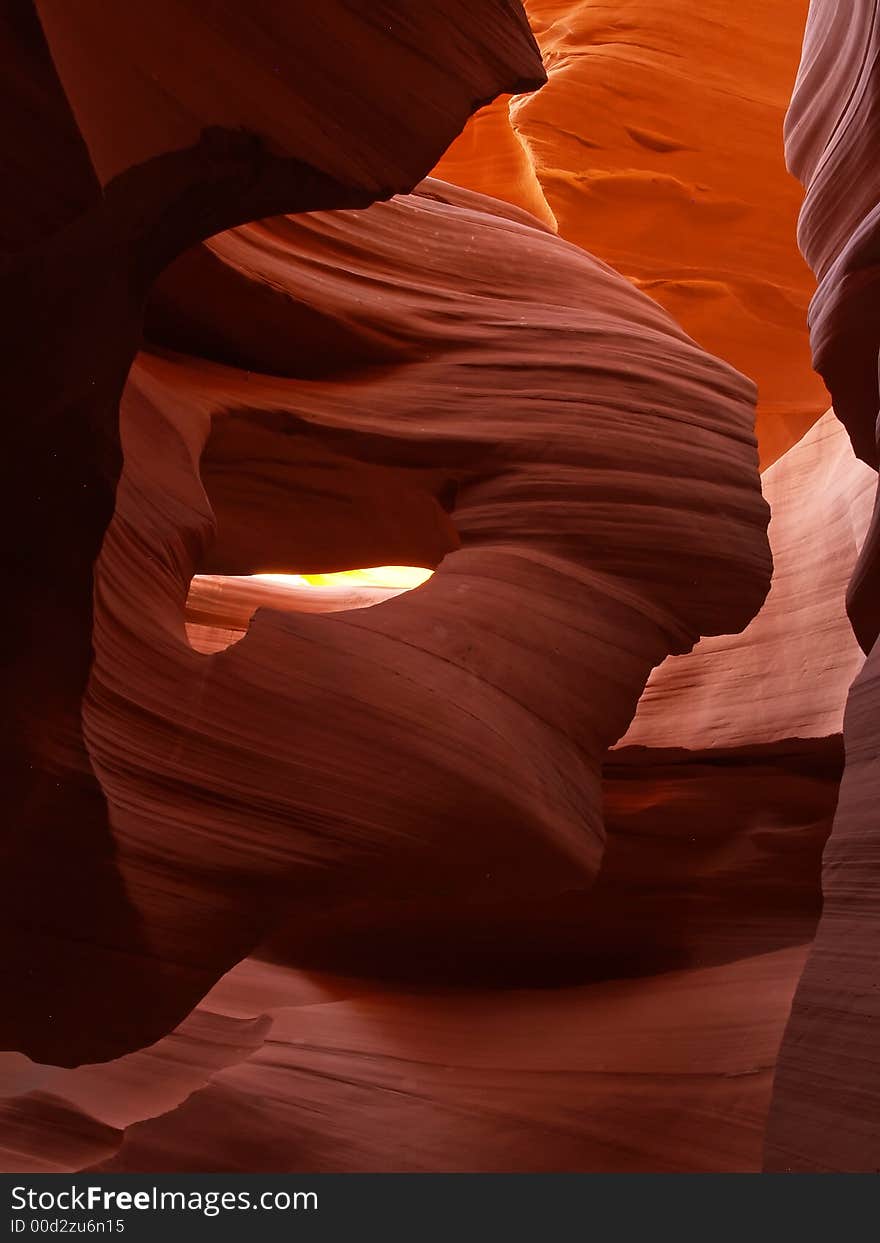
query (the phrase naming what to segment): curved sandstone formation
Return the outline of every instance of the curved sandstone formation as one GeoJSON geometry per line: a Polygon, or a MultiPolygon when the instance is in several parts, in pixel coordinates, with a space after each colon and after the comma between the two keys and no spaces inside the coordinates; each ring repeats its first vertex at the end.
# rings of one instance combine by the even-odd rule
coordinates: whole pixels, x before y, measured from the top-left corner
{"type": "Polygon", "coordinates": [[[427,997],[383,990],[336,1002],[276,1010],[271,1041],[168,1113],[130,1128],[118,1153],[98,1166],[102,1171],[292,1170],[337,1171],[623,1171],[702,1172],[756,1168],[772,1063],[803,951],[789,950],[737,965],[735,971],[705,969],[575,988],[481,993],[453,992],[427,997]]]}
{"type": "Polygon", "coordinates": [[[688,655],[671,658],[652,673],[633,722],[618,747],[677,747],[693,752],[781,744],[787,740],[832,738],[841,734],[846,693],[864,661],[843,608],[847,585],[870,522],[876,481],[875,473],[855,458],[844,428],[830,410],[791,451],[762,474],[763,493],[771,509],[769,536],[775,564],[770,592],[762,610],[742,634],[705,639],[688,655]]]}
{"type": "Polygon", "coordinates": [[[610,844],[606,866],[594,893],[627,915],[614,930],[614,944],[623,948],[629,935],[634,961],[640,944],[677,950],[686,960],[709,961],[810,941],[820,910],[820,855],[831,827],[843,763],[841,736],[846,693],[864,659],[849,628],[844,606],[846,585],[870,520],[874,473],[855,458],[844,428],[830,411],[761,478],[771,510],[769,534],[774,560],[773,582],[763,609],[742,634],[703,639],[690,654],[670,658],[652,673],[630,728],[605,763],[605,807],[610,844]]]}
{"type": "MultiPolygon", "coordinates": [[[[762,486],[770,505],[774,577],[766,604],[742,634],[703,639],[690,654],[671,657],[653,671],[629,730],[604,760],[603,803],[608,841],[596,883],[549,899],[386,897],[353,895],[340,904],[301,906],[270,950],[288,960],[336,970],[406,978],[412,985],[430,978],[453,984],[465,977],[474,984],[567,981],[738,960],[811,939],[820,908],[820,856],[832,822],[843,761],[841,735],[846,692],[863,659],[846,621],[845,587],[869,520],[874,473],[854,457],[844,428],[829,411],[798,445],[765,473],[762,486]]],[[[226,589],[228,620],[240,625],[267,584],[238,579],[226,589]]],[[[323,608],[304,588],[288,597],[287,607],[323,608]]],[[[222,623],[223,592],[213,585],[212,616],[222,623]]]]}
{"type": "MultiPolygon", "coordinates": [[[[877,962],[878,851],[876,807],[880,776],[877,724],[880,597],[876,514],[850,588],[849,610],[867,660],[849,695],[844,724],[846,759],[839,804],[823,867],[824,913],[796,996],[781,1052],[767,1134],[766,1166],[769,1170],[875,1172],[880,1166],[880,1081],[876,1045],[878,1007],[877,962]]],[[[825,377],[857,454],[870,464],[877,465],[876,420],[878,403],[877,192],[872,158],[877,134],[878,10],[870,0],[846,6],[824,0],[812,4],[800,72],[786,129],[789,162],[806,187],[798,240],[820,281],[810,312],[815,364],[825,377]]]]}
{"type": "MultiPolygon", "coordinates": [[[[3,496],[4,556],[15,574],[20,598],[10,622],[9,650],[17,653],[3,707],[9,832],[0,892],[9,991],[19,1002],[0,1022],[3,1042],[50,1059],[101,1056],[103,1038],[113,1050],[144,1042],[108,1016],[115,987],[150,1013],[153,982],[152,951],[116,865],[106,802],[82,742],[81,710],[92,653],[92,569],[113,510],[121,459],[117,406],[142,335],[144,303],[156,276],[184,249],[230,225],[271,212],[362,205],[400,185],[407,187],[424,174],[473,108],[498,91],[539,85],[544,72],[518,3],[501,0],[483,15],[491,48],[476,35],[461,43],[459,33],[474,26],[459,3],[431,4],[416,24],[432,50],[364,18],[383,69],[384,108],[408,104],[416,62],[426,61],[418,103],[432,120],[366,176],[361,163],[366,129],[354,130],[355,143],[332,142],[331,173],[316,158],[314,125],[273,134],[248,112],[228,114],[228,100],[244,98],[229,82],[249,70],[253,88],[273,74],[285,30],[289,49],[293,15],[276,13],[271,47],[253,9],[245,20],[228,8],[209,26],[231,48],[224,89],[171,109],[155,106],[156,83],[181,45],[165,36],[136,38],[137,14],[47,6],[39,13],[91,156],[106,181],[102,198],[89,169],[29,2],[18,0],[5,20],[3,34],[34,71],[11,75],[7,89],[35,128],[45,160],[21,159],[17,190],[21,204],[39,203],[26,229],[9,219],[10,249],[4,260],[4,294],[11,308],[6,342],[16,365],[5,372],[7,406],[18,413],[6,423],[6,453],[17,465],[3,496]],[[128,74],[121,97],[92,110],[78,87],[109,81],[136,51],[142,75],[128,74]],[[91,1014],[93,1031],[77,1046],[82,1017],[91,1014]],[[105,75],[94,72],[101,55],[112,58],[105,75]],[[442,45],[450,60],[429,68],[442,45]]],[[[326,124],[355,123],[351,97],[320,95],[326,124]]],[[[326,81],[315,60],[285,61],[285,81],[308,71],[326,81]]],[[[184,26],[188,5],[168,5],[164,27],[184,26]]],[[[31,139],[25,128],[10,139],[10,155],[31,139]]],[[[380,117],[357,110],[375,139],[380,117]]]]}
{"type": "Polygon", "coordinates": [[[258,137],[273,156],[302,162],[346,186],[359,186],[375,199],[409,188],[426,172],[425,161],[435,161],[474,110],[503,91],[533,90],[544,81],[540,59],[519,0],[489,0],[476,6],[464,0],[425,0],[416,7],[401,0],[325,0],[320,6],[284,5],[258,0],[244,10],[225,2],[206,7],[195,0],[160,0],[148,10],[133,6],[109,6],[90,0],[71,6],[62,0],[37,0],[37,7],[60,78],[101,180],[106,182],[165,153],[193,147],[206,127],[240,130],[258,137]],[[210,64],[210,72],[192,72],[198,64],[210,64]]]}
{"type": "MultiPolygon", "coordinates": [[[[684,0],[623,0],[613,5],[566,0],[526,0],[526,7],[548,71],[548,85],[534,96],[509,101],[507,133],[502,132],[504,102],[477,116],[439,165],[437,175],[535,210],[536,184],[544,201],[540,211],[564,236],[600,256],[662,304],[700,344],[754,379],[759,386],[758,437],[763,465],[776,460],[828,407],[827,393],[811,370],[804,318],[814,283],[794,244],[800,190],[785,168],[779,135],[797,68],[798,50],[808,7],[807,0],[782,0],[769,7],[760,0],[710,0],[696,8],[684,0]]],[[[839,5],[839,24],[849,23],[850,6],[839,5]]]]}
{"type": "Polygon", "coordinates": [[[876,306],[878,216],[875,184],[870,172],[878,125],[876,94],[878,39],[876,6],[872,0],[859,0],[848,6],[825,0],[812,6],[804,42],[802,59],[786,123],[786,157],[792,171],[807,188],[798,228],[798,243],[820,282],[810,309],[810,326],[815,366],[827,383],[838,415],[846,425],[858,456],[876,466],[875,417],[878,402],[877,347],[880,336],[876,306]]]}
{"type": "Polygon", "coordinates": [[[358,213],[281,220],[247,228],[229,242],[229,261],[283,286],[341,316],[355,287],[383,312],[388,336],[422,337],[420,353],[403,365],[360,372],[355,381],[274,378],[176,356],[143,355],[132,372],[124,403],[125,471],[98,569],[94,672],[84,714],[90,756],[109,800],[118,868],[156,965],[146,1005],[132,997],[129,1033],[93,1030],[98,1046],[157,1037],[185,1014],[216,978],[302,903],[377,885],[391,895],[557,893],[597,872],[604,840],[599,783],[602,755],[628,723],[651,665],[704,632],[744,624],[767,590],[766,510],[757,490],[749,385],[690,343],[662,312],[614,274],[514,210],[431,181],[416,195],[358,213]],[[412,562],[441,563],[425,585],[371,609],[320,616],[260,609],[243,640],[212,656],[197,655],[185,640],[183,607],[190,576],[203,564],[234,572],[304,570],[395,560],[403,528],[412,562]],[[416,515],[418,494],[425,519],[376,531],[384,509],[416,515]],[[319,281],[315,264],[334,264],[344,252],[347,275],[319,281]],[[677,429],[681,474],[669,475],[665,446],[677,429]],[[657,558],[679,569],[658,579],[657,558]],[[348,485],[359,473],[365,500],[348,485]]]}

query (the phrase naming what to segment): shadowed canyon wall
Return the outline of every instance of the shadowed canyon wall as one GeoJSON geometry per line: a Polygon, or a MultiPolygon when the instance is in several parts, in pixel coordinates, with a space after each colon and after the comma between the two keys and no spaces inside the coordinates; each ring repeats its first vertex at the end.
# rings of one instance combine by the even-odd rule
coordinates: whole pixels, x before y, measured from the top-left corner
{"type": "MultiPolygon", "coordinates": [[[[8,429],[11,456],[22,465],[3,498],[10,506],[4,532],[23,596],[10,639],[16,656],[4,709],[13,746],[4,758],[10,794],[10,835],[0,908],[8,935],[10,992],[22,1000],[2,1017],[3,1039],[44,1058],[107,1054],[138,1041],[136,1014],[148,1015],[154,1031],[169,1028],[164,997],[177,986],[156,979],[153,950],[115,862],[114,829],[82,739],[81,711],[92,651],[93,566],[114,507],[121,455],[117,409],[130,366],[141,342],[144,305],[155,278],[177,254],[220,229],[268,213],[367,203],[417,183],[475,106],[496,92],[538,85],[544,78],[539,56],[518,5],[498,0],[477,21],[459,6],[431,5],[419,20],[421,40],[458,47],[460,62],[433,75],[431,125],[400,141],[388,163],[363,169],[362,150],[387,123],[388,96],[355,110],[347,87],[332,107],[351,139],[333,141],[327,172],[315,158],[313,124],[298,103],[306,49],[281,80],[259,64],[267,42],[290,42],[295,14],[280,16],[272,5],[225,30],[226,56],[216,50],[214,87],[224,99],[188,96],[189,64],[171,86],[182,45],[165,41],[158,50],[120,9],[110,45],[117,64],[146,54],[147,72],[128,72],[125,83],[94,72],[111,30],[96,7],[40,8],[49,50],[29,4],[13,5],[7,27],[12,50],[33,58],[41,69],[19,83],[20,112],[31,116],[28,89],[39,87],[36,117],[47,159],[55,147],[68,148],[73,121],[51,69],[51,50],[93,162],[106,181],[102,197],[87,171],[79,178],[91,196],[36,244],[11,243],[5,263],[14,367],[7,374],[10,406],[31,411],[8,429]],[[263,113],[227,113],[230,79],[246,101],[249,72],[273,76],[274,90],[288,93],[279,113],[300,118],[279,135],[263,113]],[[167,116],[157,104],[156,93],[178,101],[167,116]],[[107,1044],[81,1028],[87,1013],[107,1044]]],[[[372,5],[339,6],[354,50],[359,38],[401,72],[381,75],[398,83],[396,102],[407,113],[426,84],[414,64],[408,19],[388,3],[380,30],[372,5]]],[[[216,29],[194,6],[176,5],[166,14],[183,28],[189,12],[194,43],[216,29]]],[[[49,194],[37,176],[21,186],[21,201],[49,194]]],[[[36,137],[24,129],[10,136],[11,156],[36,137]]],[[[63,199],[69,158],[56,166],[63,199]]]]}
{"type": "MultiPolygon", "coordinates": [[[[877,724],[880,654],[877,644],[880,591],[876,509],[849,591],[847,609],[867,659],[849,694],[844,725],[846,760],[838,808],[823,864],[824,912],[798,989],[781,1053],[767,1135],[766,1168],[771,1170],[876,1172],[880,1167],[880,1088],[876,1035],[880,1006],[877,978],[877,907],[880,894],[876,805],[880,782],[880,743],[877,724]]],[[[872,157],[878,126],[878,11],[872,2],[845,6],[817,1],[811,8],[800,71],[786,125],[786,149],[791,169],[802,179],[806,191],[799,226],[799,241],[820,282],[809,312],[815,367],[824,376],[857,455],[873,467],[877,466],[878,354],[879,341],[877,189],[872,157]]]]}

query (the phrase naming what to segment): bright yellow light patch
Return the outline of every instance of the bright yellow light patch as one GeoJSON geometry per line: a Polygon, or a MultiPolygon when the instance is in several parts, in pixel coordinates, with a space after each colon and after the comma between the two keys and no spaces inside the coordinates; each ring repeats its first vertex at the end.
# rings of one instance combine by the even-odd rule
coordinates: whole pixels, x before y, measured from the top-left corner
{"type": "Polygon", "coordinates": [[[422,567],[400,566],[392,565],[320,574],[282,574],[268,573],[251,576],[258,579],[296,586],[357,586],[386,588],[403,592],[419,586],[432,576],[433,571],[422,567]]]}

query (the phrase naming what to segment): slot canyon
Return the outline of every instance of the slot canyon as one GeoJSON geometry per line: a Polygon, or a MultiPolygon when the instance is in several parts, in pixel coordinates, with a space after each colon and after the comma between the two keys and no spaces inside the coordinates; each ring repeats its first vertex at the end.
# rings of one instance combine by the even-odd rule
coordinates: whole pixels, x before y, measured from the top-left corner
{"type": "Polygon", "coordinates": [[[880,179],[868,156],[880,118],[879,0],[350,0],[3,1],[3,263],[6,624],[2,769],[0,1171],[35,1174],[374,1172],[856,1173],[880,1171],[880,517],[877,512],[880,309],[880,179]]]}

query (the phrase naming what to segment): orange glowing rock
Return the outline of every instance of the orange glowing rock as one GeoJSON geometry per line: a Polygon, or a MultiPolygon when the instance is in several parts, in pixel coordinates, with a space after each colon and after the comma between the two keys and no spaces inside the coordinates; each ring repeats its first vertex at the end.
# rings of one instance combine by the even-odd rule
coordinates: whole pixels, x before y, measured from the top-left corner
{"type": "Polygon", "coordinates": [[[814,283],[794,240],[801,191],[785,169],[781,140],[783,120],[796,71],[808,0],[781,0],[770,9],[760,0],[706,0],[695,22],[693,5],[681,0],[623,0],[612,7],[565,0],[528,0],[526,6],[550,81],[537,95],[498,102],[475,117],[437,166],[436,175],[527,208],[572,241],[604,259],[670,311],[692,337],[756,381],[759,389],[758,432],[763,466],[769,464],[799,438],[830,404],[820,381],[811,368],[805,316],[814,283]]]}

